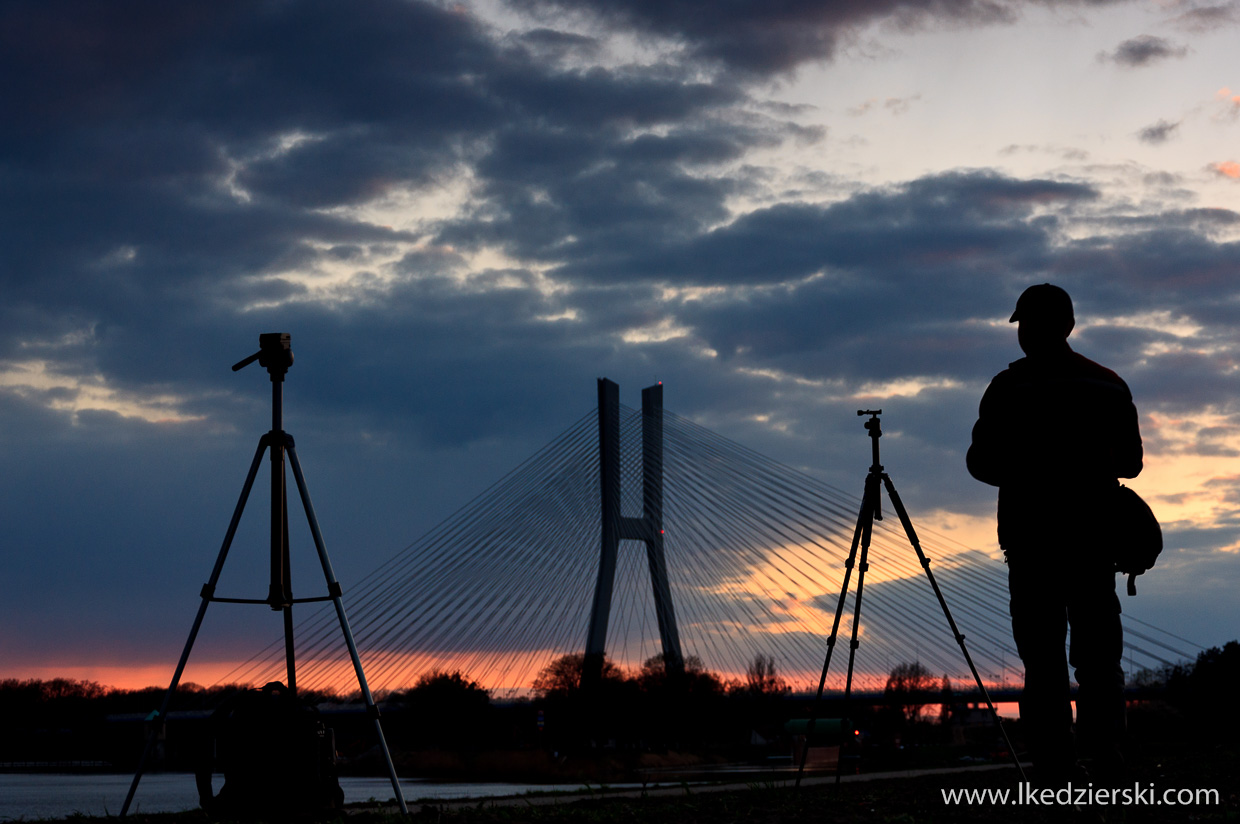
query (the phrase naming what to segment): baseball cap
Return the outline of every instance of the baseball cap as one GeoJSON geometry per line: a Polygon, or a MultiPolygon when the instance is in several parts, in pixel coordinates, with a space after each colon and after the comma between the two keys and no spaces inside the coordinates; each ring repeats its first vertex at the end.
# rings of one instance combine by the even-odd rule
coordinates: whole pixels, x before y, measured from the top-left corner
{"type": "Polygon", "coordinates": [[[1074,321],[1074,313],[1071,299],[1067,292],[1060,287],[1047,283],[1029,286],[1020,296],[1009,322],[1015,322],[1022,320],[1040,319],[1070,322],[1074,321]]]}

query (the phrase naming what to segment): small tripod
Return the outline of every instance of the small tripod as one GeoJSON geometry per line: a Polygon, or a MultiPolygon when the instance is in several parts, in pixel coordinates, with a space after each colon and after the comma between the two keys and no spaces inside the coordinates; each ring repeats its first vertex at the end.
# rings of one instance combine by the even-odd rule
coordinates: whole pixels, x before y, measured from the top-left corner
{"type": "MultiPolygon", "coordinates": [[[[964,642],[965,636],[960,633],[930,568],[930,561],[923,552],[910,519],[890,478],[883,470],[879,456],[879,439],[882,435],[879,417],[883,410],[858,410],[857,416],[871,416],[864,424],[872,443],[872,463],[866,478],[861,506],[849,554],[845,563],[845,573],[827,646],[827,651],[806,735],[806,742],[800,761],[795,785],[799,787],[808,756],[809,738],[813,733],[838,632],[853,569],[857,565],[858,573],[844,701],[846,706],[850,699],[860,623],[865,573],[868,569],[868,553],[874,520],[882,520],[880,484],[885,487],[911,545],[941,606],[952,633],[971,671],[980,692],[1023,780],[1024,771],[964,642]]],[[[836,783],[840,780],[842,758],[837,758],[836,783]]]]}
{"type": "Polygon", "coordinates": [[[285,374],[293,363],[290,334],[284,333],[260,334],[260,350],[231,367],[235,372],[255,361],[268,370],[272,384],[272,429],[261,437],[222,545],[209,579],[201,591],[201,603],[173,677],[157,715],[120,814],[126,816],[149,756],[158,726],[166,722],[170,701],[177,688],[210,602],[254,604],[266,604],[283,615],[288,690],[296,694],[292,604],[332,600],[350,654],[367,711],[372,719],[397,801],[403,814],[409,813],[381,726],[379,711],[368,686],[342,601],[342,590],[334,574],[310,499],[292,436],[282,430],[282,386],[285,374]],[[215,596],[215,589],[266,449],[271,452],[270,586],[267,599],[224,598],[215,596]],[[287,490],[284,459],[287,452],[327,585],[329,595],[309,598],[292,598],[289,556],[287,490]]]}

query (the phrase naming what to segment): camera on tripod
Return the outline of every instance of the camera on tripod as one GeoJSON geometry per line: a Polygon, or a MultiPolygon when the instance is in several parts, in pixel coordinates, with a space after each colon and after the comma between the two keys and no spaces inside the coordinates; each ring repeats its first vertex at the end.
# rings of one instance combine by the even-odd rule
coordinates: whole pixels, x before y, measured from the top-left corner
{"type": "Polygon", "coordinates": [[[271,373],[273,379],[284,374],[293,363],[294,358],[291,348],[291,335],[287,333],[261,333],[260,338],[260,350],[232,366],[232,371],[238,371],[256,360],[271,373]]]}

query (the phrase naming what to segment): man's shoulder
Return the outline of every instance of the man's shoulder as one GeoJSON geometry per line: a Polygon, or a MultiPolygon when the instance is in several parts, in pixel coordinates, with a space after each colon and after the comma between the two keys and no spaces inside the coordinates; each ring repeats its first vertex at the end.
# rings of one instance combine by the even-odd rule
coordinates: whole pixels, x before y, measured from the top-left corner
{"type": "Polygon", "coordinates": [[[992,378],[992,382],[1002,382],[1017,379],[1029,368],[1027,356],[1012,362],[1007,367],[992,378]]]}
{"type": "Polygon", "coordinates": [[[993,378],[992,382],[1006,383],[1015,381],[1057,379],[1069,378],[1109,383],[1127,388],[1125,381],[1114,371],[1072,350],[1066,356],[1049,361],[1043,360],[1035,360],[1025,357],[1010,363],[1008,367],[993,378]]]}
{"type": "Polygon", "coordinates": [[[1073,369],[1082,379],[1115,385],[1118,388],[1122,388],[1125,392],[1129,391],[1126,382],[1114,371],[1076,352],[1072,352],[1072,363],[1073,369]]]}

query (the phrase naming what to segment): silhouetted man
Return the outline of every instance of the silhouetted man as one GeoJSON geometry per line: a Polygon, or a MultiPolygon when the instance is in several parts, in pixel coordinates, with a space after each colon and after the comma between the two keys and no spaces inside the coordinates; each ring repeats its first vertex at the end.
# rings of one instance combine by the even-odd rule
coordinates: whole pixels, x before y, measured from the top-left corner
{"type": "Polygon", "coordinates": [[[1142,469],[1142,448],[1136,412],[1128,387],[1115,373],[1074,352],[1066,342],[1075,322],[1070,296],[1059,287],[1042,283],[1024,291],[1010,320],[1018,324],[1018,342],[1026,355],[994,378],[983,397],[967,457],[968,471],[978,480],[999,487],[998,534],[1009,568],[1010,607],[1014,638],[1025,669],[1025,685],[1020,704],[1021,719],[1039,783],[1060,783],[1071,778],[1076,759],[1072,727],[1068,663],[1074,666],[1078,689],[1076,733],[1082,756],[1094,759],[1100,773],[1110,773],[1121,766],[1119,747],[1124,727],[1122,635],[1107,512],[1119,478],[1134,478],[1142,469]],[[1071,625],[1071,651],[1065,661],[1065,634],[1071,625]]]}

